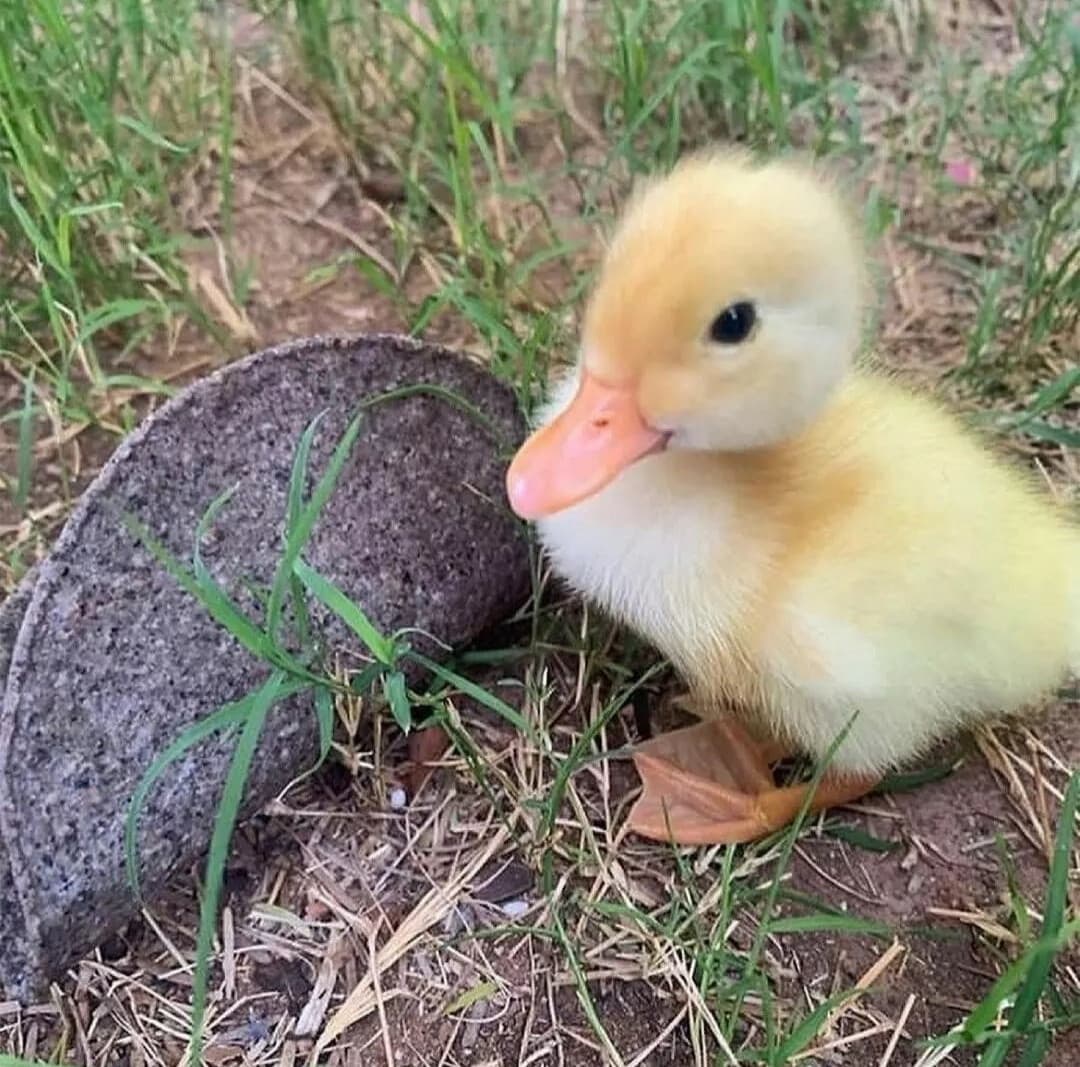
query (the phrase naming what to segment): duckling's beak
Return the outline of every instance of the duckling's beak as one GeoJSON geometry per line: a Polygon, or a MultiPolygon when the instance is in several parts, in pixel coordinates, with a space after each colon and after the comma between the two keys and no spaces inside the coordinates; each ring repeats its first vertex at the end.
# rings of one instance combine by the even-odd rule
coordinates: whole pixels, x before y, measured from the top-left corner
{"type": "Polygon", "coordinates": [[[558,512],[598,492],[627,467],[647,454],[663,449],[669,435],[648,425],[641,415],[633,386],[608,386],[585,372],[573,402],[553,421],[533,434],[517,453],[507,473],[507,492],[514,511],[523,519],[535,519],[558,512]]]}

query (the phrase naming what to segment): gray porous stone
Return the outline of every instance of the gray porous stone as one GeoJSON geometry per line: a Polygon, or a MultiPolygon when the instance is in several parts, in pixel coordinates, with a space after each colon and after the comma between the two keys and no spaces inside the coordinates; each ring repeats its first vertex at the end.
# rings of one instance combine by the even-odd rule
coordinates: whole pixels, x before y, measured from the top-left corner
{"type": "MultiPolygon", "coordinates": [[[[27,943],[26,928],[12,873],[11,861],[2,834],[0,834],[0,954],[4,957],[0,965],[0,992],[3,988],[3,977],[6,972],[15,975],[25,974],[30,964],[27,943]]],[[[0,693],[8,670],[20,626],[31,596],[37,573],[36,568],[29,571],[18,587],[0,606],[0,693]]]]}
{"type": "MultiPolygon", "coordinates": [[[[507,616],[528,595],[530,567],[527,534],[508,509],[503,487],[506,460],[526,430],[512,393],[480,366],[455,353],[392,336],[317,338],[260,352],[192,386],[148,418],[125,440],[80,501],[56,544],[9,614],[22,620],[12,648],[0,724],[0,895],[2,943],[0,981],[9,996],[26,999],[133,916],[136,906],[125,872],[123,837],[129,799],[146,768],[185,727],[259,687],[270,669],[209,617],[123,525],[122,515],[133,514],[181,560],[190,561],[197,526],[211,500],[236,487],[202,543],[203,560],[218,582],[250,612],[259,612],[253,590],[268,588],[280,555],[287,488],[296,447],[308,422],[325,410],[312,448],[308,492],[362,400],[400,386],[429,382],[456,393],[486,415],[486,425],[445,398],[414,394],[373,407],[305,553],[306,560],[361,605],[383,632],[414,626],[448,646],[459,647],[507,616]]],[[[175,872],[203,855],[236,736],[216,736],[201,743],[165,772],[148,799],[139,824],[141,885],[149,897],[175,872]]],[[[286,700],[271,713],[248,784],[245,812],[249,814],[311,765],[317,754],[317,725],[310,695],[286,700]]],[[[330,645],[355,655],[362,646],[337,619],[313,609],[314,622],[330,645]]]]}

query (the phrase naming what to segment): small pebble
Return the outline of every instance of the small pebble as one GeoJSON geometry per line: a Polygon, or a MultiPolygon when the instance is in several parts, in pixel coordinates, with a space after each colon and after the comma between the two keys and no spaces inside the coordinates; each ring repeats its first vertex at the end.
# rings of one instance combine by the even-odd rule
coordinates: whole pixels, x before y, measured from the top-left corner
{"type": "Polygon", "coordinates": [[[398,787],[390,791],[389,800],[389,805],[392,810],[401,810],[405,808],[407,804],[407,795],[405,789],[398,787]]]}
{"type": "Polygon", "coordinates": [[[529,902],[523,899],[516,899],[507,901],[501,905],[501,909],[506,916],[510,918],[518,918],[524,915],[530,908],[529,902]]]}

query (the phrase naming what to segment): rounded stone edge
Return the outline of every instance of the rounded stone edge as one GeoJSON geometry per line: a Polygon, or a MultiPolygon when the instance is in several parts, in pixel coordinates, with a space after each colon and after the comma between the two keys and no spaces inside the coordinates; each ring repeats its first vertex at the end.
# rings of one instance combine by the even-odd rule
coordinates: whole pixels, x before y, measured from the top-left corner
{"type": "MultiPolygon", "coordinates": [[[[40,990],[38,984],[31,980],[34,976],[40,977],[40,961],[33,954],[26,913],[14,874],[10,849],[0,827],[0,879],[6,871],[13,898],[14,913],[0,918],[6,921],[4,932],[7,937],[15,939],[16,943],[6,943],[0,955],[0,993],[27,1002],[40,990]]],[[[17,586],[0,605],[0,698],[6,689],[7,676],[14,649],[39,573],[39,565],[34,565],[23,577],[17,586]]]]}
{"type": "Polygon", "coordinates": [[[372,333],[316,335],[289,341],[257,351],[227,364],[186,387],[145,418],[119,445],[82,493],[49,553],[36,567],[36,578],[7,667],[0,720],[0,834],[4,828],[7,799],[4,783],[10,739],[14,728],[10,707],[8,679],[23,669],[27,656],[24,635],[32,630],[40,616],[42,600],[51,583],[57,561],[77,539],[97,498],[111,486],[119,468],[159,422],[172,417],[214,389],[229,375],[241,373],[257,361],[296,357],[308,353],[355,349],[362,346],[391,345],[418,355],[429,354],[467,362],[482,370],[486,364],[470,354],[396,333],[372,333]]]}

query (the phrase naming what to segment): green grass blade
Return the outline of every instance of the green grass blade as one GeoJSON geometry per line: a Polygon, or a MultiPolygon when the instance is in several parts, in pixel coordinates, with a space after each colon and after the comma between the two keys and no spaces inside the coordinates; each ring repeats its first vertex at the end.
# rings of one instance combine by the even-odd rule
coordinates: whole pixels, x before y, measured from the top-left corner
{"type": "Polygon", "coordinates": [[[193,551],[193,570],[196,581],[206,590],[222,591],[204,564],[201,554],[201,546],[214,522],[239,488],[238,484],[223,491],[211,501],[196,527],[193,551]]]}
{"type": "MultiPolygon", "coordinates": [[[[1008,1031],[997,1031],[995,1024],[1004,1001],[1027,980],[1034,961],[1046,955],[1051,959],[1080,931],[1080,920],[1075,920],[1065,925],[1053,938],[1041,938],[1032,945],[1001,974],[981,1001],[969,1014],[962,1027],[962,1038],[965,1043],[980,1042],[997,1039],[1018,1032],[1011,1025],[1008,1031]]],[[[956,1035],[944,1035],[927,1042],[936,1045],[957,1043],[956,1035]]]]}
{"type": "Polygon", "coordinates": [[[1075,390],[1080,389],[1080,367],[1075,367],[1067,370],[1039,391],[1031,405],[1016,425],[1022,428],[1029,418],[1040,415],[1064,404],[1075,390]]]}
{"type": "Polygon", "coordinates": [[[313,765],[294,779],[294,785],[315,773],[323,766],[332,749],[335,715],[333,690],[324,685],[313,685],[314,693],[313,700],[319,733],[319,754],[313,765]]]}
{"type": "Polygon", "coordinates": [[[126,513],[122,519],[129,530],[185,591],[195,598],[208,612],[212,618],[254,655],[309,681],[318,681],[303,666],[268,640],[265,634],[224,595],[200,562],[203,582],[181,565],[172,554],[141,521],[126,513]]]}
{"type": "Polygon", "coordinates": [[[829,932],[840,932],[852,934],[867,934],[880,937],[889,937],[893,932],[887,924],[852,915],[821,914],[820,915],[791,916],[774,919],[768,924],[769,934],[787,934],[829,932]]]}
{"type": "Polygon", "coordinates": [[[531,738],[535,736],[532,727],[517,710],[491,693],[450,669],[413,650],[408,655],[442,680],[503,718],[523,734],[531,738]]]}
{"type": "MultiPolygon", "coordinates": [[[[290,532],[287,551],[298,555],[309,538],[314,525],[333,493],[343,468],[350,455],[362,425],[362,414],[357,414],[352,420],[335,448],[325,471],[316,485],[308,503],[298,516],[290,532]]],[[[302,495],[302,483],[299,490],[302,495]]]]}
{"type": "Polygon", "coordinates": [[[320,764],[325,761],[330,751],[333,738],[334,714],[333,696],[327,688],[316,687],[314,694],[314,701],[318,720],[320,744],[320,764]]]}
{"type": "Polygon", "coordinates": [[[1009,1022],[1010,1030],[1016,1033],[1026,1033],[1048,981],[1057,950],[1057,943],[1064,927],[1076,816],[1080,798],[1080,770],[1073,773],[1063,802],[1059,820],[1048,886],[1042,931],[1022,984],[1019,988],[1009,1022]]]}
{"type": "Polygon", "coordinates": [[[385,673],[387,669],[383,663],[374,662],[367,665],[359,671],[351,676],[349,683],[350,692],[360,695],[366,694],[385,673]]]}
{"type": "Polygon", "coordinates": [[[233,832],[237,821],[253,757],[269,712],[286,690],[285,674],[277,669],[268,679],[253,698],[235,749],[215,818],[207,863],[196,949],[196,962],[193,985],[190,1052],[189,1067],[199,1067],[201,1060],[204,1021],[208,997],[209,963],[226,863],[233,832]]]}
{"type": "MultiPolygon", "coordinates": [[[[304,430],[295,452],[287,495],[286,540],[287,544],[298,524],[303,508],[303,501],[310,453],[316,430],[327,412],[323,411],[316,415],[304,430]]],[[[291,585],[294,579],[291,564],[285,568],[283,559],[276,572],[266,611],[266,633],[273,640],[279,626],[286,585],[291,585]]]]}
{"type": "Polygon", "coordinates": [[[955,765],[950,763],[917,770],[910,772],[899,772],[887,775],[873,792],[877,793],[888,794],[914,791],[926,784],[947,778],[954,772],[955,765]]]}
{"type": "MultiPolygon", "coordinates": [[[[125,859],[129,883],[137,897],[141,896],[138,867],[137,846],[138,821],[145,801],[155,783],[170,765],[207,737],[244,721],[251,712],[257,693],[252,693],[238,701],[228,704],[186,729],[157,756],[143,775],[130,801],[125,828],[125,859]]],[[[286,697],[306,687],[306,683],[291,681],[283,687],[281,697],[286,697]]]]}
{"type": "Polygon", "coordinates": [[[1025,419],[1019,430],[1028,436],[1038,439],[1051,442],[1069,448],[1080,448],[1080,432],[1048,423],[1040,419],[1025,419]]]}
{"type": "Polygon", "coordinates": [[[399,671],[394,671],[385,677],[384,682],[385,695],[395,721],[403,732],[408,733],[412,725],[412,706],[409,699],[404,675],[399,671]]]}
{"type": "Polygon", "coordinates": [[[52,242],[43,232],[15,194],[15,190],[8,186],[8,202],[26,237],[38,255],[64,280],[70,282],[70,273],[58,254],[52,242]]]}
{"type": "Polygon", "coordinates": [[[178,391],[167,383],[138,375],[128,374],[105,375],[101,380],[102,387],[110,389],[136,389],[142,392],[167,397],[175,396],[178,391]]]}
{"type": "Polygon", "coordinates": [[[342,470],[352,450],[361,427],[362,416],[358,414],[352,421],[336,447],[325,471],[314,489],[307,505],[300,507],[307,473],[307,465],[315,429],[322,416],[318,416],[308,427],[297,450],[289,486],[288,521],[285,551],[276,572],[267,613],[267,633],[273,636],[279,623],[281,607],[295,564],[311,536],[315,524],[333,493],[342,470]]]}
{"type": "Polygon", "coordinates": [[[309,592],[346,623],[381,664],[391,666],[395,657],[393,643],[383,636],[359,607],[333,584],[312,568],[303,559],[297,558],[293,565],[294,572],[309,592]]]}
{"type": "Polygon", "coordinates": [[[127,298],[112,301],[84,315],[82,325],[75,339],[75,345],[83,345],[98,333],[116,325],[134,319],[148,311],[155,310],[160,306],[155,300],[127,298]]]}
{"type": "Polygon", "coordinates": [[[609,1054],[615,1050],[590,994],[588,980],[574,941],[569,934],[558,909],[552,909],[555,942],[561,947],[573,980],[579,1004],[591,1028],[609,1054]]]}
{"type": "MultiPolygon", "coordinates": [[[[998,977],[982,1000],[969,1014],[963,1025],[962,1031],[966,1042],[972,1042],[979,1039],[991,1029],[999,1014],[1002,1003],[1009,997],[1022,981],[1030,960],[1030,954],[1026,953],[1019,958],[998,977]]],[[[946,1038],[937,1043],[945,1043],[950,1039],[946,1038]]]]}
{"type": "Polygon", "coordinates": [[[478,407],[455,391],[433,383],[417,383],[395,388],[364,400],[360,405],[362,410],[390,401],[415,396],[429,396],[441,399],[457,407],[472,418],[494,438],[497,443],[504,445],[508,444],[492,419],[478,407]]]}
{"type": "Polygon", "coordinates": [[[872,835],[858,827],[850,825],[837,825],[831,826],[827,824],[824,828],[824,833],[831,837],[845,842],[863,850],[879,853],[889,853],[900,847],[898,843],[872,835]]]}
{"type": "Polygon", "coordinates": [[[830,746],[824,757],[816,766],[798,813],[785,832],[755,934],[744,964],[742,979],[743,990],[737,998],[733,1017],[737,1017],[750,982],[757,970],[780,889],[782,877],[790,862],[791,853],[808,812],[815,793],[837,748],[842,744],[856,718],[854,713],[830,746]]]}
{"type": "Polygon", "coordinates": [[[220,495],[210,506],[200,522],[196,532],[192,563],[193,572],[198,591],[199,600],[214,619],[253,652],[263,658],[273,661],[276,647],[259,628],[256,623],[239,609],[209,571],[202,558],[201,545],[207,530],[220,510],[226,505],[235,490],[228,490],[220,495]]]}
{"type": "MultiPolygon", "coordinates": [[[[562,761],[550,785],[544,806],[544,816],[538,831],[540,836],[546,836],[554,831],[557,816],[572,775],[588,761],[587,753],[605,727],[636,693],[643,688],[659,669],[653,666],[632,683],[615,692],[601,709],[599,713],[576,740],[570,751],[562,761]]],[[[606,752],[600,758],[610,758],[611,752],[606,752]]],[[[535,739],[535,730],[526,735],[535,739]]],[[[545,878],[549,881],[548,876],[549,872],[545,872],[545,878]]]]}
{"type": "Polygon", "coordinates": [[[130,130],[149,143],[156,147],[177,155],[188,155],[195,150],[196,144],[186,146],[174,143],[146,124],[130,116],[121,115],[117,117],[118,124],[130,130]]]}
{"type": "Polygon", "coordinates": [[[1023,1054],[1016,1067],[1038,1067],[1045,1063],[1045,1059],[1049,1046],[1051,1033],[1048,1029],[1038,1029],[1031,1032],[1025,1046],[1023,1054]]]}
{"type": "Polygon", "coordinates": [[[34,420],[35,410],[33,388],[34,373],[32,368],[24,381],[23,400],[18,419],[16,477],[13,498],[16,509],[21,513],[25,508],[29,495],[33,469],[34,420]]]}
{"type": "Polygon", "coordinates": [[[312,642],[311,622],[303,585],[293,572],[289,580],[290,598],[293,608],[298,638],[302,648],[310,647],[312,642]]]}
{"type": "Polygon", "coordinates": [[[202,603],[201,589],[193,574],[183,567],[162,542],[139,520],[129,513],[123,515],[124,524],[136,539],[140,541],[157,561],[183,589],[202,603]]]}
{"type": "Polygon", "coordinates": [[[848,1000],[857,995],[857,990],[846,990],[829,997],[803,1018],[769,1058],[770,1065],[781,1067],[791,1063],[793,1057],[806,1048],[820,1032],[830,1014],[840,1007],[848,1000]]]}

